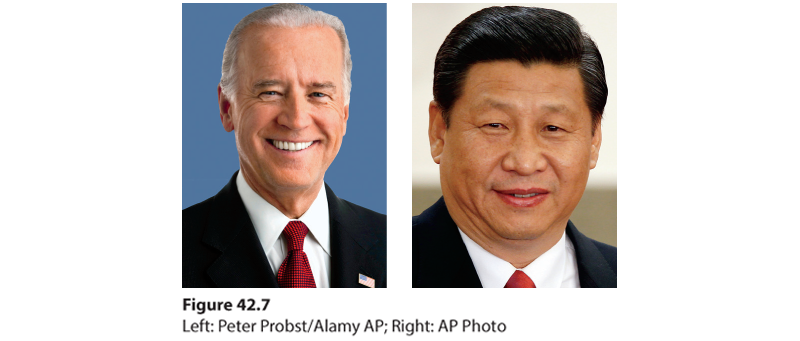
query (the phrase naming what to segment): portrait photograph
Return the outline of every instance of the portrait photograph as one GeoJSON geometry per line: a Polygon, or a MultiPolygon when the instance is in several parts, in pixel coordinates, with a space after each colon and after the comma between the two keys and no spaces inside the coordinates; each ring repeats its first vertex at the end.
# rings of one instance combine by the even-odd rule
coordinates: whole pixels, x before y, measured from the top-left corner
{"type": "Polygon", "coordinates": [[[532,287],[616,287],[617,202],[616,147],[616,4],[534,4],[516,5],[494,4],[412,4],[413,71],[412,160],[414,235],[414,287],[503,287],[509,277],[523,269],[540,277],[532,287]],[[450,282],[434,275],[438,270],[427,259],[448,257],[454,273],[450,282]],[[606,271],[594,274],[586,272],[595,266],[583,266],[594,262],[606,271]],[[561,97],[547,97],[542,94],[559,94],[558,89],[568,91],[561,97]],[[563,271],[572,275],[549,276],[563,271]]]}
{"type": "Polygon", "coordinates": [[[183,263],[183,287],[386,287],[386,4],[183,4],[182,143],[183,263]]]}

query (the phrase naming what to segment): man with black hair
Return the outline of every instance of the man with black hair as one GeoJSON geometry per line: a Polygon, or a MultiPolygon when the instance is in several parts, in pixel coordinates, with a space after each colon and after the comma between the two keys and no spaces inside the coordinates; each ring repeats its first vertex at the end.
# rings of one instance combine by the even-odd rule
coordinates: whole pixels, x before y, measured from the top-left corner
{"type": "Polygon", "coordinates": [[[429,107],[429,138],[432,158],[439,165],[443,197],[438,202],[413,219],[413,287],[616,287],[616,248],[590,239],[579,232],[568,219],[584,193],[590,170],[596,166],[602,139],[601,122],[608,92],[602,58],[596,45],[572,16],[555,10],[526,7],[491,7],[472,14],[451,31],[437,53],[434,70],[434,98],[429,107]]]}

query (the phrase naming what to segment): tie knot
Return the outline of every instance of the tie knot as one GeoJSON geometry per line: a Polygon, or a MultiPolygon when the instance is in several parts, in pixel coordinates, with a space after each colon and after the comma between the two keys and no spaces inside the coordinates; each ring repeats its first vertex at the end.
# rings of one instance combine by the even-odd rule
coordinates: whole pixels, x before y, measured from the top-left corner
{"type": "Polygon", "coordinates": [[[523,272],[517,269],[510,278],[504,288],[536,288],[534,282],[523,272]]]}
{"type": "Polygon", "coordinates": [[[308,232],[308,228],[305,224],[300,221],[290,221],[287,225],[283,231],[284,236],[287,238],[289,246],[289,251],[302,251],[303,249],[304,239],[308,232]]]}

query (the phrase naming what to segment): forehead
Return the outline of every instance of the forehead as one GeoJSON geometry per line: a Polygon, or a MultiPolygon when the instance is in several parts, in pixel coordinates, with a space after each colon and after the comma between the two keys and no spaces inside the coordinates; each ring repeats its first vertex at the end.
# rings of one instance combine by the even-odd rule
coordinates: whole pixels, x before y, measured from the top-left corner
{"type": "Polygon", "coordinates": [[[584,98],[583,85],[579,70],[575,67],[559,66],[547,63],[539,63],[528,65],[524,65],[517,61],[494,61],[477,63],[471,66],[464,81],[461,95],[454,106],[468,109],[479,107],[490,107],[524,112],[537,111],[560,111],[578,113],[586,113],[587,118],[591,117],[584,98]]]}
{"type": "Polygon", "coordinates": [[[343,65],[343,52],[339,37],[332,28],[325,26],[279,27],[254,24],[244,29],[239,37],[241,41],[237,59],[237,67],[244,72],[251,72],[263,69],[279,69],[290,68],[300,73],[307,72],[317,73],[324,72],[340,72],[343,65]]]}

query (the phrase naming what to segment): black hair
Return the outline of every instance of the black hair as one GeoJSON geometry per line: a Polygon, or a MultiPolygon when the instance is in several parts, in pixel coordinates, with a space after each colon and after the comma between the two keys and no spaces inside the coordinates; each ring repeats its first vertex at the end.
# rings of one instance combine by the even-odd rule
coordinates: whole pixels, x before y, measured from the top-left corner
{"type": "Polygon", "coordinates": [[[456,26],[448,35],[438,51],[435,62],[433,87],[434,99],[442,110],[443,119],[448,127],[450,111],[455,102],[461,95],[464,80],[470,67],[476,63],[503,60],[516,60],[526,66],[536,63],[549,63],[559,66],[573,66],[578,68],[584,85],[585,100],[592,115],[592,123],[595,128],[599,125],[607,99],[608,91],[602,57],[596,45],[589,35],[582,31],[579,24],[572,16],[555,10],[531,7],[508,6],[486,8],[471,15],[456,26]]]}

